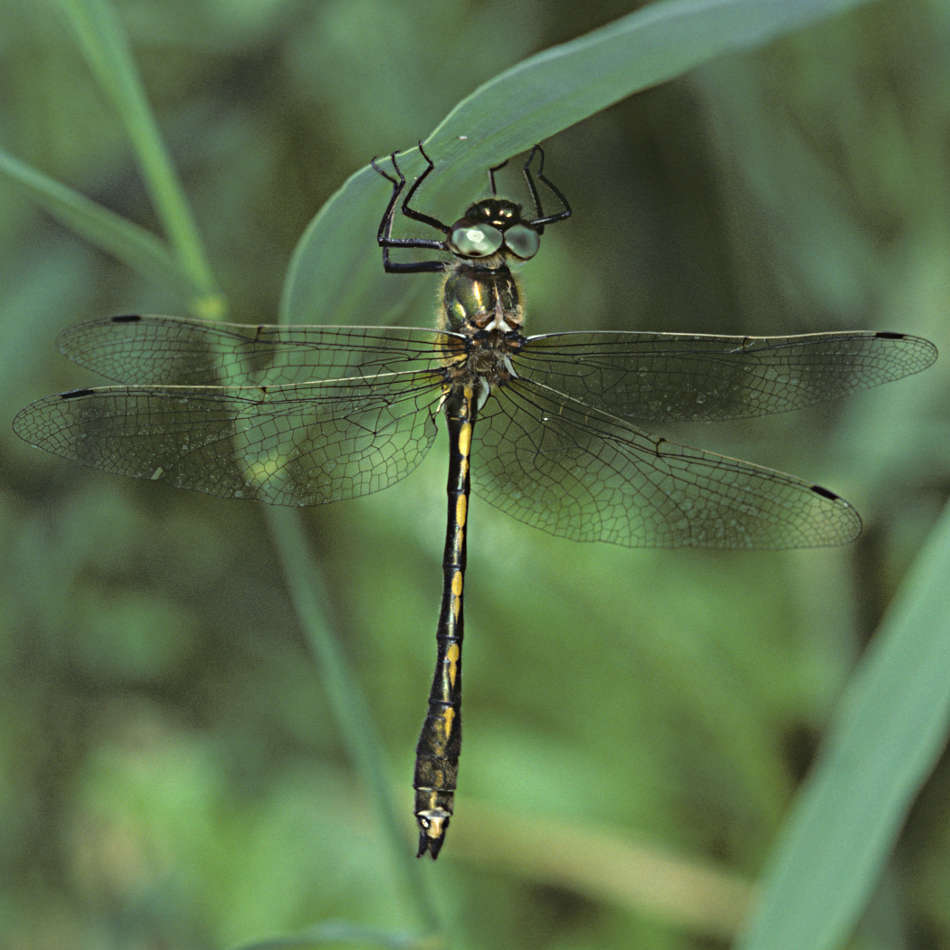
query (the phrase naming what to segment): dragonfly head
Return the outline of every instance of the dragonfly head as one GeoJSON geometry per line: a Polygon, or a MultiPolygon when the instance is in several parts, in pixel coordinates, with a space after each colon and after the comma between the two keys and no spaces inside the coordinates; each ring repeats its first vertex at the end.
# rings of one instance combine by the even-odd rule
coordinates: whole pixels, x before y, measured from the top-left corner
{"type": "Polygon", "coordinates": [[[441,808],[433,808],[416,812],[416,818],[420,830],[419,847],[416,857],[420,857],[428,852],[435,861],[443,845],[451,816],[449,812],[441,808]]]}
{"type": "Polygon", "coordinates": [[[523,218],[520,205],[504,199],[486,198],[470,206],[463,217],[452,225],[448,239],[449,248],[454,255],[467,259],[477,259],[489,257],[497,254],[510,255],[520,260],[528,260],[536,254],[540,245],[540,230],[523,218]]]}

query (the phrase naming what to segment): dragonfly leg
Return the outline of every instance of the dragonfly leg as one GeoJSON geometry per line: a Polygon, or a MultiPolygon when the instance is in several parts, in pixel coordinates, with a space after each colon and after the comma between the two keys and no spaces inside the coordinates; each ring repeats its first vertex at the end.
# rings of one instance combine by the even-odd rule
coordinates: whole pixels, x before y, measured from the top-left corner
{"type": "MultiPolygon", "coordinates": [[[[398,152],[392,152],[389,158],[396,176],[382,169],[374,157],[370,164],[372,168],[393,185],[389,201],[379,224],[377,232],[377,243],[381,247],[384,270],[390,273],[440,272],[446,269],[449,262],[442,260],[400,262],[391,260],[391,248],[422,248],[443,251],[449,250],[446,241],[427,238],[393,238],[392,231],[396,208],[407,181],[397,161],[398,152]]],[[[419,148],[428,165],[409,187],[399,207],[402,215],[440,231],[447,236],[451,229],[439,220],[409,206],[420,185],[434,168],[434,164],[419,142],[419,148]]]]}
{"type": "Polygon", "coordinates": [[[508,158],[500,163],[489,168],[489,176],[491,192],[493,196],[497,196],[497,191],[495,173],[499,171],[507,165],[509,160],[508,158]]]}
{"type": "Polygon", "coordinates": [[[552,183],[544,174],[544,152],[540,144],[535,144],[522,170],[523,175],[534,204],[537,216],[531,223],[542,231],[544,225],[566,219],[571,215],[572,211],[566,198],[559,188],[552,183]],[[545,215],[531,168],[535,155],[539,156],[538,169],[536,173],[538,180],[544,183],[563,205],[562,210],[552,214],[545,215]]]}

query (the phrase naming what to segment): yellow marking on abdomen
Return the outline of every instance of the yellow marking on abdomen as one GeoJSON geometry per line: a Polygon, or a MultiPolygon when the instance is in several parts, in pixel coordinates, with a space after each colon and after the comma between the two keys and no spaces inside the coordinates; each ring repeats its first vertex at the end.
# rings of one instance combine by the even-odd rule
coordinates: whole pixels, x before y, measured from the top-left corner
{"type": "Polygon", "coordinates": [[[458,497],[456,505],[456,521],[459,527],[460,528],[464,528],[467,514],[467,497],[463,494],[458,497]]]}
{"type": "Polygon", "coordinates": [[[460,656],[460,647],[458,643],[453,643],[448,649],[446,653],[446,660],[449,665],[448,672],[449,683],[454,688],[458,673],[458,667],[460,656]]]}
{"type": "Polygon", "coordinates": [[[456,571],[453,576],[451,583],[451,590],[452,594],[451,609],[453,618],[457,624],[461,613],[461,597],[463,586],[463,579],[460,571],[456,571]]]}
{"type": "Polygon", "coordinates": [[[460,428],[458,435],[458,449],[461,455],[467,458],[470,453],[472,434],[472,426],[470,422],[464,422],[460,428]]]}
{"type": "Polygon", "coordinates": [[[446,707],[443,712],[443,717],[445,732],[445,740],[447,743],[451,735],[455,714],[455,709],[451,707],[446,707]]]}

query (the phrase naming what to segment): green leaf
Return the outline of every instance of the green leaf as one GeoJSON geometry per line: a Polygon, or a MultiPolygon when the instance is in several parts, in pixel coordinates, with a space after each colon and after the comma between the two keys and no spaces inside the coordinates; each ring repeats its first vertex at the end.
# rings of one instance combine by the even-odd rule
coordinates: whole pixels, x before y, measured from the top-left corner
{"type": "Polygon", "coordinates": [[[796,805],[783,838],[767,872],[762,896],[739,946],[744,950],[823,950],[844,945],[877,880],[915,795],[939,759],[950,728],[950,613],[947,609],[946,583],[950,573],[950,509],[949,505],[905,582],[845,694],[816,767],[796,805]]]}
{"type": "Polygon", "coordinates": [[[146,230],[22,162],[0,149],[0,171],[21,187],[44,209],[67,227],[126,264],[136,272],[162,286],[173,286],[187,300],[194,294],[195,288],[163,242],[146,230]]]}
{"type": "MultiPolygon", "coordinates": [[[[719,55],[760,44],[819,19],[856,7],[862,0],[673,0],[645,7],[591,33],[531,57],[479,87],[454,108],[424,142],[440,173],[425,184],[426,206],[437,206],[441,195],[471,195],[489,167],[542,141],[628,96],[669,79],[719,55]]],[[[389,192],[389,184],[368,167],[354,174],[313,219],[297,246],[287,276],[281,308],[282,320],[298,323],[382,323],[390,319],[380,309],[380,300],[390,301],[389,313],[404,307],[417,282],[383,275],[374,238],[379,217],[389,192]]],[[[418,174],[423,166],[415,148],[399,158],[406,175],[418,174]]]]}

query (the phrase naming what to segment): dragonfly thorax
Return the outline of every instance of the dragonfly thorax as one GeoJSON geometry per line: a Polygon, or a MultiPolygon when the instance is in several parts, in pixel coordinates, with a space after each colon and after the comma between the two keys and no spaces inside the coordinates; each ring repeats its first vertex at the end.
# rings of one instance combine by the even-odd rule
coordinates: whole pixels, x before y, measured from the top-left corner
{"type": "Polygon", "coordinates": [[[518,376],[511,359],[524,347],[525,339],[519,332],[504,333],[493,330],[479,332],[468,337],[463,350],[452,360],[446,364],[445,379],[449,389],[454,390],[471,385],[476,395],[476,405],[480,411],[495,387],[503,386],[518,376]]]}
{"type": "Polygon", "coordinates": [[[486,267],[484,261],[477,265],[461,261],[448,271],[442,288],[442,327],[456,332],[472,334],[482,331],[497,331],[503,333],[522,330],[524,317],[517,281],[505,263],[500,260],[495,267],[486,267]]]}

